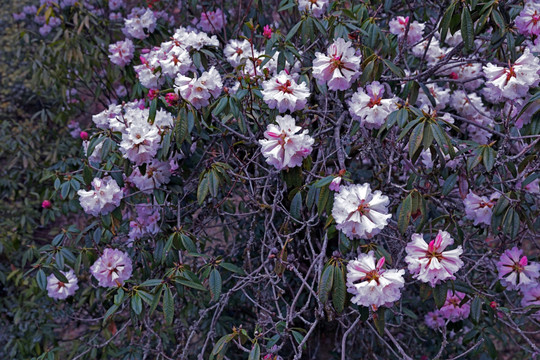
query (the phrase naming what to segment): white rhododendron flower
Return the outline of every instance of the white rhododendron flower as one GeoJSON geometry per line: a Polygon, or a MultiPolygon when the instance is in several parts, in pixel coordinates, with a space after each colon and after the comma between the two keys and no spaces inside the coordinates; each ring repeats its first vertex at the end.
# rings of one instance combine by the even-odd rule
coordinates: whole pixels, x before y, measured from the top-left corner
{"type": "Polygon", "coordinates": [[[429,93],[435,102],[435,106],[434,108],[427,94],[425,94],[423,89],[420,88],[417,101],[420,105],[421,108],[425,107],[429,108],[433,108],[437,110],[441,110],[445,108],[448,104],[450,100],[450,89],[441,88],[437,84],[434,83],[430,84],[425,85],[429,92],[429,93]]]}
{"type": "Polygon", "coordinates": [[[364,127],[368,129],[379,129],[384,123],[389,114],[397,109],[397,98],[383,99],[383,96],[385,89],[383,85],[376,81],[365,87],[365,91],[361,88],[354,94],[348,104],[350,113],[353,119],[359,120],[364,127]]]}
{"type": "Polygon", "coordinates": [[[391,214],[388,214],[388,205],[390,201],[388,197],[382,194],[379,190],[372,192],[369,183],[361,185],[357,184],[341,186],[339,193],[335,193],[332,214],[337,224],[336,229],[343,231],[344,234],[350,238],[359,238],[361,239],[370,238],[378,233],[388,224],[391,214]]]}
{"type": "Polygon", "coordinates": [[[143,176],[139,168],[135,168],[127,180],[135,185],[140,190],[144,193],[151,194],[153,190],[160,187],[160,186],[169,182],[171,174],[171,167],[169,161],[159,161],[155,159],[146,164],[146,170],[143,176]]]}
{"type": "Polygon", "coordinates": [[[54,274],[50,274],[47,278],[47,284],[46,288],[48,293],[48,296],[54,299],[61,300],[65,299],[70,296],[74,295],[78,287],[78,280],[74,272],[70,269],[69,271],[59,271],[64,275],[68,281],[67,283],[60,281],[54,274]]]}
{"type": "Polygon", "coordinates": [[[94,277],[98,280],[99,286],[106,287],[115,287],[123,285],[124,281],[130,278],[132,273],[132,262],[128,254],[119,250],[110,248],[106,248],[101,257],[97,259],[95,263],[90,267],[90,271],[94,277]]]}
{"type": "Polygon", "coordinates": [[[156,126],[145,121],[134,123],[125,129],[125,132],[122,136],[122,140],[120,144],[120,150],[123,154],[123,156],[138,165],[151,161],[157,153],[160,146],[161,137],[156,126]]]}
{"type": "Polygon", "coordinates": [[[497,263],[497,268],[500,280],[502,285],[507,287],[510,290],[516,290],[533,284],[540,276],[540,264],[533,262],[529,263],[527,256],[522,256],[523,251],[515,246],[513,248],[504,252],[497,263]]]}
{"type": "Polygon", "coordinates": [[[247,39],[241,40],[235,40],[233,39],[228,42],[223,51],[225,57],[230,64],[235,67],[239,65],[252,55],[251,43],[247,39]]]}
{"type": "Polygon", "coordinates": [[[128,236],[131,243],[136,240],[140,239],[146,235],[156,235],[160,231],[159,220],[161,219],[160,210],[159,206],[154,206],[150,204],[137,204],[135,207],[135,215],[133,220],[131,220],[129,226],[130,228],[128,236]]]}
{"type": "Polygon", "coordinates": [[[400,39],[404,37],[408,26],[407,41],[409,44],[413,44],[421,40],[423,35],[423,31],[425,27],[425,24],[422,24],[416,21],[412,21],[409,26],[409,17],[398,16],[390,21],[389,24],[390,32],[395,35],[400,39]]]}
{"type": "Polygon", "coordinates": [[[315,140],[308,135],[308,129],[299,134],[297,133],[303,129],[295,124],[295,119],[289,115],[285,115],[276,117],[277,125],[273,124],[269,124],[264,134],[266,139],[258,140],[262,147],[261,151],[267,162],[279,170],[300,166],[302,162],[312,151],[312,146],[315,140]]]}
{"type": "Polygon", "coordinates": [[[272,110],[277,108],[280,113],[286,112],[288,110],[292,112],[303,109],[305,106],[310,93],[305,83],[298,84],[293,78],[293,77],[283,70],[277,75],[268,80],[263,82],[262,87],[263,99],[272,110]]]}
{"type": "Polygon", "coordinates": [[[123,30],[124,34],[133,38],[140,39],[145,39],[149,33],[153,33],[155,29],[157,20],[152,10],[150,9],[139,9],[137,12],[135,8],[126,20],[125,18],[125,24],[123,30]]]}
{"type": "Polygon", "coordinates": [[[427,243],[421,234],[413,234],[411,238],[413,240],[407,244],[405,261],[408,265],[409,271],[413,274],[413,278],[417,279],[425,283],[429,283],[433,287],[442,281],[455,278],[454,274],[465,264],[459,257],[463,252],[461,245],[452,250],[445,250],[448,246],[452,245],[454,241],[448,232],[439,230],[435,239],[427,243]]]}
{"type": "Polygon", "coordinates": [[[125,39],[127,40],[117,42],[109,45],[109,58],[111,62],[119,66],[123,67],[129,63],[133,57],[134,53],[134,47],[133,42],[129,39],[125,39]]]}
{"type": "Polygon", "coordinates": [[[390,306],[401,297],[401,289],[404,285],[403,275],[406,274],[404,270],[391,269],[389,270],[383,269],[385,259],[383,256],[377,263],[373,250],[366,254],[360,254],[357,259],[350,261],[347,266],[347,291],[353,295],[351,302],[358,305],[379,307],[382,306],[390,306]]]}
{"type": "Polygon", "coordinates": [[[109,176],[102,178],[93,178],[92,185],[93,189],[88,191],[82,189],[77,192],[80,198],[80,203],[84,211],[88,214],[95,216],[104,215],[109,213],[119,206],[123,195],[121,188],[118,185],[116,181],[109,176]]]}
{"type": "Polygon", "coordinates": [[[176,78],[174,87],[181,97],[192,104],[196,109],[200,109],[201,107],[209,105],[210,96],[217,98],[221,93],[223,86],[221,77],[218,71],[213,67],[199,77],[191,78],[180,74],[176,78]]]}
{"type": "Polygon", "coordinates": [[[347,90],[360,74],[359,72],[361,60],[361,57],[356,55],[356,52],[351,43],[339,37],[328,49],[326,55],[319,52],[316,53],[316,58],[313,62],[313,77],[327,84],[330,90],[347,90]]]}
{"type": "Polygon", "coordinates": [[[298,5],[299,11],[306,11],[311,12],[314,16],[319,18],[323,16],[327,6],[328,6],[329,0],[299,0],[298,5]]]}
{"type": "Polygon", "coordinates": [[[522,56],[516,60],[516,62],[508,67],[502,67],[489,63],[482,68],[487,79],[486,84],[487,89],[491,91],[493,96],[498,99],[502,97],[511,100],[525,96],[531,87],[536,87],[540,81],[540,76],[539,74],[540,68],[538,56],[533,55],[527,47],[522,56]]]}
{"type": "Polygon", "coordinates": [[[487,225],[491,225],[492,210],[500,196],[499,193],[493,193],[490,198],[483,196],[479,196],[470,191],[464,200],[465,212],[468,219],[474,220],[474,225],[484,224],[487,225]]]}

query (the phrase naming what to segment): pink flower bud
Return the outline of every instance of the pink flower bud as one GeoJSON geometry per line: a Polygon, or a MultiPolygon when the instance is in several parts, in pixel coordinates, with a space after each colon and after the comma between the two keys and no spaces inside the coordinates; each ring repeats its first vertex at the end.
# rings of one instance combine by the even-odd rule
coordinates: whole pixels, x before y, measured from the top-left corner
{"type": "Polygon", "coordinates": [[[377,263],[377,266],[376,266],[379,271],[384,265],[385,261],[385,257],[381,257],[377,263]]]}
{"type": "Polygon", "coordinates": [[[179,98],[179,97],[177,94],[173,93],[169,93],[165,95],[165,99],[168,105],[171,106],[176,106],[178,102],[179,98]]]}
{"type": "Polygon", "coordinates": [[[270,39],[272,35],[272,29],[268,26],[270,25],[266,25],[263,29],[263,35],[265,38],[270,39]]]}
{"type": "Polygon", "coordinates": [[[159,90],[151,89],[150,89],[148,93],[148,98],[151,100],[155,99],[158,95],[159,94],[159,90]]]}
{"type": "Polygon", "coordinates": [[[48,200],[44,200],[42,203],[42,208],[49,209],[52,207],[52,203],[48,200]]]}
{"type": "Polygon", "coordinates": [[[523,267],[527,266],[528,262],[528,260],[526,256],[524,256],[520,259],[519,264],[523,267]]]}
{"type": "Polygon", "coordinates": [[[89,138],[89,134],[87,132],[83,131],[81,131],[80,134],[80,138],[83,140],[88,140],[89,138]]]}
{"type": "Polygon", "coordinates": [[[490,303],[490,307],[493,309],[496,309],[498,305],[495,301],[493,301],[490,303]]]}
{"type": "Polygon", "coordinates": [[[458,74],[456,72],[452,72],[450,75],[450,78],[453,79],[458,79],[458,74]]]}

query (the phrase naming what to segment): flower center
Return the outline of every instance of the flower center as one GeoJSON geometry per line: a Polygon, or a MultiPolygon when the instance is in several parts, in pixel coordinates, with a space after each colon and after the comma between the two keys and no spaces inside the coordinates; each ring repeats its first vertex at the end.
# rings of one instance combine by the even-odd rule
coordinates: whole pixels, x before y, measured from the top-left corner
{"type": "Polygon", "coordinates": [[[373,108],[375,106],[380,106],[382,98],[381,97],[377,97],[375,98],[371,98],[368,104],[366,105],[370,108],[373,108]]]}
{"type": "Polygon", "coordinates": [[[506,77],[506,81],[508,82],[512,77],[516,77],[516,74],[513,67],[511,65],[509,68],[505,69],[506,77]]]}
{"type": "Polygon", "coordinates": [[[491,208],[493,207],[493,203],[491,202],[487,202],[481,201],[479,204],[479,208],[482,208],[487,207],[491,208]]]}
{"type": "Polygon", "coordinates": [[[294,91],[290,88],[291,84],[290,80],[288,80],[283,84],[279,83],[279,81],[278,80],[279,87],[278,85],[277,90],[285,93],[292,94],[293,92],[294,91]]]}
{"type": "Polygon", "coordinates": [[[357,211],[363,216],[369,213],[369,203],[366,203],[365,200],[361,200],[361,201],[358,207],[357,206],[357,211]]]}
{"type": "Polygon", "coordinates": [[[366,275],[363,280],[368,281],[372,281],[372,280],[377,282],[378,284],[379,282],[379,278],[380,276],[378,271],[376,270],[370,270],[366,275]]]}

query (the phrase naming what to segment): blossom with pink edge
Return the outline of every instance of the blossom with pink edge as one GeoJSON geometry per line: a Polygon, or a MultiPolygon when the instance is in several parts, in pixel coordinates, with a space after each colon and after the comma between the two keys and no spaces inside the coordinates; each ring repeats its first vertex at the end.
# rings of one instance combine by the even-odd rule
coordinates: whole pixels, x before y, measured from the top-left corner
{"type": "Polygon", "coordinates": [[[540,35],[540,4],[536,3],[528,3],[523,9],[515,20],[515,24],[518,30],[518,32],[524,35],[540,35]]]}
{"type": "Polygon", "coordinates": [[[128,159],[138,165],[151,161],[157,153],[160,146],[161,137],[158,128],[155,124],[151,124],[145,121],[146,122],[137,122],[132,124],[126,128],[122,136],[122,140],[120,144],[120,150],[123,154],[123,157],[128,159]]]}
{"type": "Polygon", "coordinates": [[[224,13],[219,8],[214,11],[201,12],[201,18],[197,24],[197,28],[198,27],[205,32],[211,33],[216,32],[220,30],[224,27],[226,21],[226,17],[224,13]]]}
{"type": "Polygon", "coordinates": [[[123,195],[121,188],[118,185],[116,181],[109,176],[102,178],[93,178],[92,185],[93,189],[88,191],[81,189],[77,193],[80,197],[80,205],[86,213],[95,216],[104,215],[109,213],[119,206],[123,195]]]}
{"type": "Polygon", "coordinates": [[[224,49],[223,53],[225,57],[230,64],[235,67],[239,65],[247,59],[251,57],[256,51],[254,48],[252,52],[252,45],[247,39],[241,40],[237,40],[233,39],[228,42],[224,49]]]}
{"type": "Polygon", "coordinates": [[[347,291],[353,295],[351,302],[358,305],[378,307],[383,306],[389,307],[401,297],[401,289],[405,284],[403,276],[406,272],[402,269],[398,270],[394,269],[387,270],[383,268],[386,259],[383,257],[376,262],[375,253],[371,251],[367,254],[360,254],[355,260],[351,260],[347,266],[347,291]]]}
{"type": "Polygon", "coordinates": [[[158,233],[160,229],[159,225],[160,215],[160,209],[158,206],[154,206],[150,204],[137,204],[135,207],[135,211],[136,215],[133,220],[130,221],[130,225],[129,238],[130,243],[143,237],[147,235],[154,235],[158,233]]]}
{"type": "Polygon", "coordinates": [[[360,74],[359,71],[360,67],[361,57],[356,55],[356,51],[353,47],[351,42],[346,41],[342,38],[338,38],[328,49],[326,55],[319,52],[315,53],[316,57],[313,62],[313,77],[327,84],[330,90],[347,90],[360,74]]]}
{"type": "Polygon", "coordinates": [[[497,263],[497,268],[501,284],[511,290],[520,289],[535,283],[536,279],[540,276],[540,264],[532,262],[530,264],[526,256],[522,256],[523,251],[516,247],[513,248],[504,252],[497,263]]]}
{"type": "Polygon", "coordinates": [[[442,316],[446,319],[448,319],[452,322],[457,322],[464,319],[468,318],[470,311],[470,305],[467,303],[460,305],[464,298],[465,298],[465,294],[457,291],[454,294],[452,290],[448,290],[446,301],[439,311],[442,316]]]}
{"type": "Polygon", "coordinates": [[[354,184],[340,187],[339,193],[335,193],[332,214],[337,224],[336,229],[343,231],[344,234],[350,238],[358,238],[363,239],[370,238],[380,232],[387,224],[392,215],[388,213],[388,205],[390,201],[388,197],[382,194],[379,190],[372,192],[370,185],[366,183],[362,185],[354,184]]]}
{"type": "Polygon", "coordinates": [[[263,82],[262,87],[263,100],[266,102],[270,109],[275,109],[277,108],[280,113],[286,112],[288,110],[292,112],[303,109],[305,106],[310,93],[306,84],[302,82],[299,84],[295,81],[293,77],[284,70],[277,75],[268,80],[263,82]]]}
{"type": "Polygon", "coordinates": [[[351,99],[348,104],[350,113],[353,119],[359,120],[364,127],[368,129],[379,129],[384,123],[389,114],[397,109],[397,100],[394,96],[390,99],[383,99],[385,89],[383,85],[376,81],[365,87],[365,89],[359,88],[357,92],[353,94],[351,99]]]}
{"type": "Polygon", "coordinates": [[[128,254],[119,250],[110,248],[106,248],[101,257],[97,259],[95,263],[90,267],[90,271],[94,277],[98,280],[99,286],[106,287],[115,287],[121,285],[123,285],[124,281],[130,278],[132,273],[132,262],[128,254]]]}
{"type": "Polygon", "coordinates": [[[333,191],[339,192],[340,188],[341,180],[342,182],[342,178],[343,177],[339,176],[333,179],[329,185],[329,189],[333,191]]]}
{"type": "Polygon", "coordinates": [[[161,185],[169,183],[171,172],[170,162],[166,161],[159,161],[155,159],[146,164],[146,170],[144,175],[142,175],[139,168],[135,168],[127,180],[132,183],[142,192],[148,194],[152,194],[153,190],[159,188],[161,185]]]}
{"type": "Polygon", "coordinates": [[[192,78],[179,74],[176,78],[174,87],[183,99],[189,102],[197,109],[199,109],[205,106],[209,105],[210,96],[217,98],[221,93],[223,86],[221,77],[218,71],[213,66],[211,69],[204,73],[199,77],[196,76],[192,78]]]}
{"type": "Polygon", "coordinates": [[[127,40],[117,42],[109,45],[109,57],[111,62],[119,66],[123,67],[128,64],[132,60],[134,53],[135,48],[133,42],[129,39],[125,39],[127,40]]]}
{"type": "Polygon", "coordinates": [[[426,324],[429,328],[436,329],[443,328],[446,322],[446,321],[443,315],[439,310],[435,310],[426,314],[424,319],[426,324]]]}
{"type": "Polygon", "coordinates": [[[407,43],[412,44],[416,43],[422,39],[425,24],[419,23],[418,21],[414,21],[409,24],[409,17],[398,16],[390,21],[389,24],[390,32],[395,35],[400,39],[404,37],[406,32],[407,26],[410,26],[407,34],[407,43]]]}
{"type": "Polygon", "coordinates": [[[493,193],[489,198],[485,196],[479,196],[470,191],[464,200],[464,202],[466,217],[474,221],[474,225],[484,224],[489,225],[491,224],[492,210],[501,194],[497,193],[493,193]]]}
{"type": "Polygon", "coordinates": [[[74,272],[70,269],[69,271],[59,271],[64,275],[68,281],[67,283],[60,281],[54,274],[50,274],[47,278],[47,284],[46,288],[48,293],[48,296],[54,299],[61,300],[65,299],[70,296],[74,295],[78,287],[78,280],[74,272]]]}
{"type": "Polygon", "coordinates": [[[504,98],[511,100],[527,95],[529,88],[537,86],[540,81],[540,76],[538,72],[540,71],[539,59],[526,48],[522,56],[516,60],[516,62],[508,67],[502,67],[489,63],[483,67],[483,71],[486,77],[486,89],[491,92],[492,96],[497,99],[504,98]]]}
{"type": "Polygon", "coordinates": [[[417,279],[425,283],[429,283],[433,287],[442,281],[455,278],[454,274],[465,264],[459,257],[463,252],[461,245],[452,250],[443,251],[455,242],[448,232],[439,230],[435,239],[427,243],[421,234],[413,234],[411,238],[413,240],[407,244],[406,249],[407,255],[404,260],[408,265],[409,271],[413,274],[413,278],[417,279]]]}
{"type": "Polygon", "coordinates": [[[133,38],[140,39],[145,39],[149,33],[153,33],[156,27],[157,20],[152,10],[148,9],[144,10],[139,8],[134,8],[131,13],[125,21],[123,31],[125,35],[133,38]]]}
{"type": "Polygon", "coordinates": [[[262,147],[261,151],[268,164],[272,165],[278,170],[300,166],[302,162],[312,151],[312,146],[315,140],[308,135],[308,130],[304,130],[301,134],[296,134],[303,129],[295,124],[295,119],[289,115],[285,115],[276,117],[277,125],[273,124],[269,124],[264,134],[266,139],[258,140],[262,147]]]}
{"type": "MultiPolygon", "coordinates": [[[[520,304],[524,307],[531,306],[540,306],[540,283],[537,282],[523,288],[522,291],[523,297],[520,304]]],[[[540,321],[540,311],[538,311],[531,315],[538,321],[540,321]]]]}
{"type": "Polygon", "coordinates": [[[299,0],[298,3],[298,7],[300,12],[305,11],[312,12],[313,16],[319,18],[323,16],[327,6],[328,6],[329,0],[299,0]]]}

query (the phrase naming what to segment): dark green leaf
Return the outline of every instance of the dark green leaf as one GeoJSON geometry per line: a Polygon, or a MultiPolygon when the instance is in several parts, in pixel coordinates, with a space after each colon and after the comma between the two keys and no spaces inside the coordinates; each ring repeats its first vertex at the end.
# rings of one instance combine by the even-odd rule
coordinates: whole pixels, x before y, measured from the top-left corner
{"type": "Polygon", "coordinates": [[[163,311],[166,323],[166,324],[171,325],[174,319],[174,299],[171,291],[169,287],[165,287],[164,289],[163,298],[163,311]]]}
{"type": "Polygon", "coordinates": [[[210,273],[209,280],[209,287],[212,298],[212,301],[216,301],[218,300],[222,290],[222,281],[221,276],[218,270],[214,268],[210,273]]]}
{"type": "Polygon", "coordinates": [[[333,285],[334,277],[334,266],[327,265],[322,274],[319,285],[319,299],[324,305],[328,300],[329,295],[333,285]]]}
{"type": "Polygon", "coordinates": [[[441,308],[444,304],[447,298],[448,286],[446,282],[443,282],[435,287],[434,289],[433,287],[433,296],[435,303],[438,308],[441,308]]]}

